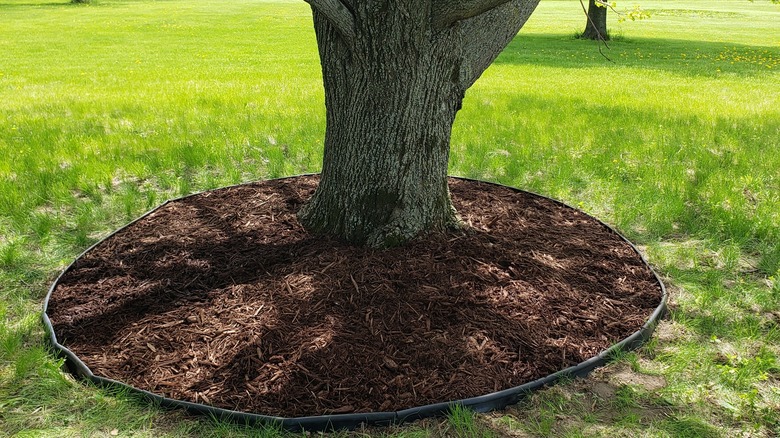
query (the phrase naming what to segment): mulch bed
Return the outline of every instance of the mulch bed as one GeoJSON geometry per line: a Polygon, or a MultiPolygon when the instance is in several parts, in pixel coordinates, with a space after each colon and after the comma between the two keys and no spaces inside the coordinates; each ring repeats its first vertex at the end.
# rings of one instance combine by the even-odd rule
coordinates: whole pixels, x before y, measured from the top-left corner
{"type": "Polygon", "coordinates": [[[628,243],[592,217],[548,199],[496,185],[454,179],[450,182],[453,201],[468,229],[425,236],[404,247],[381,251],[355,247],[306,234],[294,215],[316,186],[316,175],[255,183],[212,191],[171,202],[105,240],[83,256],[62,276],[50,298],[48,312],[59,342],[77,354],[93,372],[166,397],[240,411],[287,417],[356,412],[394,411],[439,402],[462,399],[514,387],[588,359],[638,330],[661,301],[661,289],[654,275],[628,243]]]}

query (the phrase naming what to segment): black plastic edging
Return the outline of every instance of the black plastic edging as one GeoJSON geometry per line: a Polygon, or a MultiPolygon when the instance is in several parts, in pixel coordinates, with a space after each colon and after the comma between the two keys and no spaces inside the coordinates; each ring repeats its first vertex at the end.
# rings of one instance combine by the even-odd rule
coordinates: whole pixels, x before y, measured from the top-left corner
{"type": "MultiPolygon", "coordinates": [[[[46,313],[50,298],[63,275],[69,271],[78,259],[103,242],[166,205],[205,192],[200,192],[167,201],[113,232],[88,248],[66,267],[51,286],[44,300],[42,318],[49,341],[58,356],[65,358],[65,366],[71,374],[100,386],[125,389],[160,407],[184,409],[189,413],[247,425],[273,424],[289,431],[321,431],[356,428],[362,425],[383,426],[448,414],[453,406],[462,406],[478,412],[497,410],[516,403],[533,391],[561,380],[587,376],[593,369],[606,365],[615,352],[635,350],[649,339],[667,309],[667,291],[659,276],[648,263],[636,246],[609,225],[592,216],[588,215],[629,244],[642,261],[652,272],[661,288],[662,294],[661,302],[641,328],[630,336],[595,356],[576,365],[519,386],[467,399],[437,403],[393,412],[376,412],[330,415],[286,418],[229,410],[201,404],[167,398],[111,379],[94,375],[87,365],[70,350],[58,342],[51,321],[46,313]]],[[[581,211],[549,197],[525,191],[530,194],[549,200],[573,210],[581,211]]],[[[459,179],[495,185],[499,184],[467,178],[456,177],[459,179]]],[[[516,188],[501,185],[517,192],[524,192],[516,188]]],[[[306,175],[279,178],[280,181],[306,175]]],[[[245,184],[238,184],[222,188],[238,187],[245,184]]]]}

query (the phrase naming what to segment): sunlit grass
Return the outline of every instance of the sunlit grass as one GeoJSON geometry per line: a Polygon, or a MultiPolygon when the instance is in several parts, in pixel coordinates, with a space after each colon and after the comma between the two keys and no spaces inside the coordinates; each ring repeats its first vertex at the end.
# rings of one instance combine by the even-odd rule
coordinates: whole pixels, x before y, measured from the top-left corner
{"type": "MultiPolygon", "coordinates": [[[[660,335],[638,352],[621,355],[602,378],[612,382],[605,399],[600,396],[598,378],[583,386],[576,382],[539,393],[502,416],[482,416],[463,410],[442,423],[353,433],[357,436],[438,436],[492,433],[493,428],[538,436],[769,436],[780,434],[780,148],[780,7],[765,1],[642,1],[651,19],[619,24],[612,13],[610,48],[572,38],[585,23],[578,1],[544,0],[522,32],[469,92],[453,132],[450,173],[493,180],[552,196],[605,220],[638,244],[670,288],[671,314],[659,329],[660,335]],[[654,378],[651,387],[609,376],[626,365],[635,379],[654,378]]],[[[0,0],[0,434],[31,436],[111,435],[158,436],[281,436],[280,432],[191,419],[139,403],[134,397],[84,385],[64,374],[44,343],[39,316],[44,295],[57,274],[81,252],[117,228],[168,199],[198,191],[252,180],[319,171],[324,127],[323,95],[310,9],[303,1],[202,1],[100,0],[84,6],[40,0],[0,0]]]]}

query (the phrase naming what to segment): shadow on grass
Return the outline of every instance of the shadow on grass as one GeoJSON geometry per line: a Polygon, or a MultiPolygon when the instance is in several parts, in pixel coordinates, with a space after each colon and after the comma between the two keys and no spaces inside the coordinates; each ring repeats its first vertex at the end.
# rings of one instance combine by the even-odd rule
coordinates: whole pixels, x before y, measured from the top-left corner
{"type": "Polygon", "coordinates": [[[21,8],[30,8],[53,7],[77,7],[84,6],[84,3],[72,3],[68,0],[60,2],[47,2],[37,3],[33,2],[21,3],[8,3],[0,2],[0,9],[21,8]]]}
{"type": "Polygon", "coordinates": [[[542,66],[563,68],[604,67],[626,67],[665,71],[688,76],[714,76],[720,73],[728,73],[743,76],[751,76],[766,73],[771,73],[780,69],[780,47],[758,46],[721,42],[713,42],[655,38],[626,38],[618,37],[608,43],[609,48],[601,48],[605,56],[599,54],[599,46],[598,42],[576,39],[573,35],[561,34],[526,34],[520,33],[508,46],[495,62],[497,65],[506,64],[542,66]]]}

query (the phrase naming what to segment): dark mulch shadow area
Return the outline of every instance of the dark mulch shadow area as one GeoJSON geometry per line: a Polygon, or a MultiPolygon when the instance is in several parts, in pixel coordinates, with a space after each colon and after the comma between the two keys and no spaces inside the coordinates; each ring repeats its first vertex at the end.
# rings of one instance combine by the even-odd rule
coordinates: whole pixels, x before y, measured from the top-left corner
{"type": "Polygon", "coordinates": [[[638,330],[660,302],[662,293],[656,278],[632,247],[607,227],[583,213],[544,198],[496,185],[451,179],[452,198],[469,230],[428,236],[405,247],[382,251],[351,247],[335,241],[310,237],[298,224],[294,213],[316,188],[316,175],[255,183],[208,192],[172,202],[112,236],[81,257],[59,281],[50,298],[47,311],[59,342],[74,352],[96,374],[165,396],[234,410],[286,417],[354,412],[389,411],[476,396],[517,386],[586,360],[638,330]]]}

